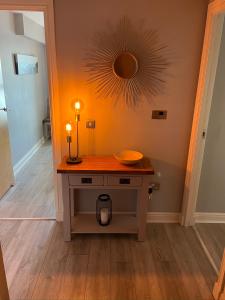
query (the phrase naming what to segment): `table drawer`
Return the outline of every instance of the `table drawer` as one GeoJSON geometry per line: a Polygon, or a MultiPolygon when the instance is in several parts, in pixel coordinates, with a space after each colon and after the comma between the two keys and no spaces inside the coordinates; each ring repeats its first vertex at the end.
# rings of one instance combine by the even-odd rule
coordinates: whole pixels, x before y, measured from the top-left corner
{"type": "Polygon", "coordinates": [[[104,183],[104,177],[102,176],[83,175],[70,175],[69,178],[69,183],[70,185],[83,186],[102,186],[104,183]]]}
{"type": "Polygon", "coordinates": [[[142,184],[142,177],[140,176],[108,176],[107,179],[107,185],[116,186],[141,186],[142,184]]]}

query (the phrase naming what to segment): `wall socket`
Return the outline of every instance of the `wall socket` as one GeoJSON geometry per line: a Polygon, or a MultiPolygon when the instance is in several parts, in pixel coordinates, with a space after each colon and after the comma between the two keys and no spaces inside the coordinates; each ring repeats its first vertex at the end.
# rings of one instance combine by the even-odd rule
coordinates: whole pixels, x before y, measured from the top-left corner
{"type": "Polygon", "coordinates": [[[160,183],[156,182],[153,182],[149,184],[149,186],[152,190],[156,191],[160,190],[160,183]]]}
{"type": "Polygon", "coordinates": [[[165,110],[153,110],[152,113],[152,119],[157,119],[161,120],[163,119],[167,119],[167,111],[165,110]]]}

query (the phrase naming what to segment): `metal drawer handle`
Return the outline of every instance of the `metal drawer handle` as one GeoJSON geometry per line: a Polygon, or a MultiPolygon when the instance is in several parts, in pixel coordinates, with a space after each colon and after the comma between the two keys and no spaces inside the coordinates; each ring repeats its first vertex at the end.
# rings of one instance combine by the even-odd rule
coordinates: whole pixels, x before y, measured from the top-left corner
{"type": "Polygon", "coordinates": [[[128,178],[120,178],[120,182],[118,183],[123,184],[130,184],[130,179],[128,178]]]}
{"type": "Polygon", "coordinates": [[[92,184],[92,178],[81,178],[82,185],[83,184],[92,184]]]}

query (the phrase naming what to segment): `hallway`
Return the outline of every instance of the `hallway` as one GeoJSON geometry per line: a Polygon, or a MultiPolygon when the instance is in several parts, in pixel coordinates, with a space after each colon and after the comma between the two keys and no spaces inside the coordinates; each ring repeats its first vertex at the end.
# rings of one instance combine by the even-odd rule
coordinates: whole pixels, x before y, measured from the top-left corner
{"type": "Polygon", "coordinates": [[[53,181],[52,151],[51,144],[47,141],[31,159],[16,177],[16,185],[10,189],[6,195],[0,200],[0,218],[55,218],[54,196],[53,181]]]}

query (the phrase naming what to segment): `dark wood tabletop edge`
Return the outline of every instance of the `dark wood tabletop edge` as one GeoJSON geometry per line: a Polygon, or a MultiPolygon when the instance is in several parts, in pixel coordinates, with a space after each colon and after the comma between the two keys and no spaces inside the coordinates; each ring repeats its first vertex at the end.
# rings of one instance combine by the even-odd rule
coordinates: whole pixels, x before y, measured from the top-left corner
{"type": "MultiPolygon", "coordinates": [[[[103,165],[97,168],[94,166],[95,164],[96,163],[92,161],[93,157],[94,159],[99,158],[104,160],[104,157],[108,160],[109,159],[108,158],[112,159],[116,161],[114,157],[113,156],[91,156],[90,159],[91,159],[90,170],[88,167],[83,169],[84,168],[80,168],[80,165],[75,165],[67,164],[66,161],[66,157],[63,158],[62,162],[58,165],[57,169],[57,173],[60,174],[120,174],[141,175],[154,175],[155,173],[150,161],[148,158],[144,158],[141,163],[133,166],[124,166],[124,169],[116,166],[115,164],[114,168],[110,168],[112,167],[107,168],[108,161],[107,160],[106,162],[106,166],[103,165]],[[91,168],[91,167],[93,163],[93,169],[91,169],[91,168]]],[[[86,163],[87,165],[87,161],[83,161],[86,163]]]]}
{"type": "Polygon", "coordinates": [[[131,170],[127,169],[129,170],[83,170],[65,169],[57,169],[57,173],[60,174],[121,174],[140,175],[154,175],[155,173],[153,169],[149,169],[137,170],[133,169],[131,170]]]}

